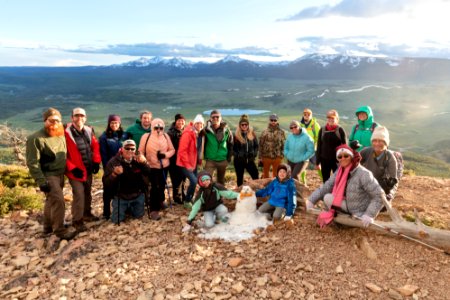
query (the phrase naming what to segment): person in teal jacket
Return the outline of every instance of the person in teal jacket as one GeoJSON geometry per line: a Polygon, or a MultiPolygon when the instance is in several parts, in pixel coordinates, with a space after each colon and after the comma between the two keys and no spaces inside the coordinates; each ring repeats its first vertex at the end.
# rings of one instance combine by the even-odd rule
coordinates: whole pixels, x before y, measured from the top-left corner
{"type": "Polygon", "coordinates": [[[267,186],[263,189],[257,191],[255,195],[258,197],[265,197],[269,196],[269,200],[261,205],[258,209],[258,213],[271,213],[274,221],[282,220],[282,218],[286,221],[291,220],[295,211],[297,202],[296,197],[296,187],[294,181],[290,176],[291,170],[287,164],[282,163],[278,166],[276,178],[267,186]]]}
{"type": "Polygon", "coordinates": [[[298,121],[293,120],[290,124],[290,129],[291,133],[289,134],[284,146],[284,155],[287,159],[288,164],[292,171],[292,178],[298,180],[298,175],[304,171],[305,171],[309,163],[309,159],[314,155],[314,143],[312,139],[305,129],[301,128],[298,121]]]}
{"type": "Polygon", "coordinates": [[[355,124],[352,128],[349,139],[349,146],[355,141],[359,141],[361,146],[357,149],[358,153],[360,151],[365,147],[371,147],[371,138],[373,131],[378,125],[374,120],[373,112],[370,106],[362,106],[357,109],[355,113],[358,120],[358,124],[355,124]]]}
{"type": "Polygon", "coordinates": [[[196,195],[192,209],[188,217],[187,223],[183,229],[183,233],[189,231],[194,220],[199,211],[202,210],[203,212],[206,228],[210,228],[214,226],[216,219],[225,223],[228,221],[228,208],[223,204],[222,197],[228,199],[237,199],[239,193],[227,190],[223,185],[212,182],[212,177],[210,173],[206,171],[203,171],[198,174],[197,179],[198,184],[200,187],[196,195]]]}

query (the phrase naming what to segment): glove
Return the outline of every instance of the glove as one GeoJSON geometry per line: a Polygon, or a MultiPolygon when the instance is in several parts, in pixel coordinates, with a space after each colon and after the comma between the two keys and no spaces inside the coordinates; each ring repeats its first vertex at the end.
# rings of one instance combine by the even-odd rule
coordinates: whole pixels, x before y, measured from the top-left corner
{"type": "Polygon", "coordinates": [[[292,219],[292,216],[285,216],[283,220],[286,221],[288,221],[292,219]]]}
{"type": "Polygon", "coordinates": [[[93,163],[92,169],[92,173],[95,174],[97,174],[99,171],[100,167],[99,163],[93,163]]]}
{"type": "Polygon", "coordinates": [[[160,160],[165,158],[167,156],[165,154],[158,151],[157,154],[157,158],[160,160]]]}
{"type": "Polygon", "coordinates": [[[361,145],[358,140],[355,140],[351,141],[349,145],[351,149],[352,148],[354,150],[356,150],[361,147],[361,145]]]}
{"type": "Polygon", "coordinates": [[[374,221],[373,218],[369,217],[368,215],[364,215],[360,218],[362,222],[364,227],[367,227],[374,221]]]}
{"type": "Polygon", "coordinates": [[[45,193],[49,193],[51,189],[49,184],[48,183],[48,182],[45,183],[39,186],[40,191],[44,192],[45,193]]]}
{"type": "Polygon", "coordinates": [[[307,200],[306,203],[306,210],[310,210],[314,208],[314,205],[311,201],[307,200]]]}
{"type": "Polygon", "coordinates": [[[192,228],[193,227],[189,224],[185,224],[183,228],[182,227],[182,232],[185,233],[189,232],[192,228]]]}
{"type": "Polygon", "coordinates": [[[71,174],[72,173],[74,177],[79,179],[83,178],[84,173],[82,172],[84,171],[78,168],[73,168],[75,169],[71,170],[71,174]]]}

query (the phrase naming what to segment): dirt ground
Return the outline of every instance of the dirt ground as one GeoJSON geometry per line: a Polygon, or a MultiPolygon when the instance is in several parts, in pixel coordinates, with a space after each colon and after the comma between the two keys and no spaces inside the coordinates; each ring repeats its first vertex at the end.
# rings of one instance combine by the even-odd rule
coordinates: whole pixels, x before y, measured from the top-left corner
{"type": "MultiPolygon", "coordinates": [[[[43,236],[38,214],[15,213],[0,220],[2,230],[0,234],[1,259],[0,264],[0,299],[310,299],[450,299],[450,256],[399,237],[388,236],[369,230],[332,225],[321,231],[315,223],[315,219],[299,209],[295,217],[293,226],[284,226],[261,232],[252,239],[239,242],[200,239],[195,233],[181,234],[181,228],[189,212],[179,205],[167,210],[161,221],[152,221],[145,217],[141,220],[126,221],[119,226],[106,222],[88,223],[89,230],[68,242],[60,242],[52,236],[43,236]]],[[[424,222],[443,229],[450,230],[450,180],[406,175],[402,180],[394,205],[404,217],[410,218],[415,208],[424,222]]],[[[321,183],[314,172],[308,172],[308,187],[304,191],[305,198],[321,183]]],[[[94,196],[94,213],[101,215],[101,193],[94,196]]]]}

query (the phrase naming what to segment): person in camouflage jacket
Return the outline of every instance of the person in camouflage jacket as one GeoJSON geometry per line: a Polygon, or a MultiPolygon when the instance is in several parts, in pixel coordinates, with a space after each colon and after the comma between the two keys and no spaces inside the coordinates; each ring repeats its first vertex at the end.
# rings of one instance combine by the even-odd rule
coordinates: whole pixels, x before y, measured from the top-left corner
{"type": "Polygon", "coordinates": [[[272,166],[272,177],[275,177],[277,174],[277,169],[282,160],[284,156],[283,153],[284,145],[286,138],[284,131],[279,127],[278,118],[277,114],[272,114],[269,118],[269,123],[267,128],[262,133],[259,142],[259,152],[260,162],[263,166],[263,178],[269,178],[269,171],[272,166]]]}

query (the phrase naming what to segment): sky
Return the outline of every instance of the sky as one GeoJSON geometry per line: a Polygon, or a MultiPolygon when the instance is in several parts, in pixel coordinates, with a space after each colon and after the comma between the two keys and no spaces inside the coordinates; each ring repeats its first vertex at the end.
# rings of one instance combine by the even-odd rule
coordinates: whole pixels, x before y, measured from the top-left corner
{"type": "Polygon", "coordinates": [[[64,66],[109,65],[127,62],[144,57],[179,57],[193,61],[216,61],[230,55],[257,61],[291,61],[311,53],[390,57],[432,57],[450,59],[450,35],[446,32],[450,25],[450,0],[229,0],[166,0],[162,1],[144,0],[0,0],[0,66],[64,66]]]}

